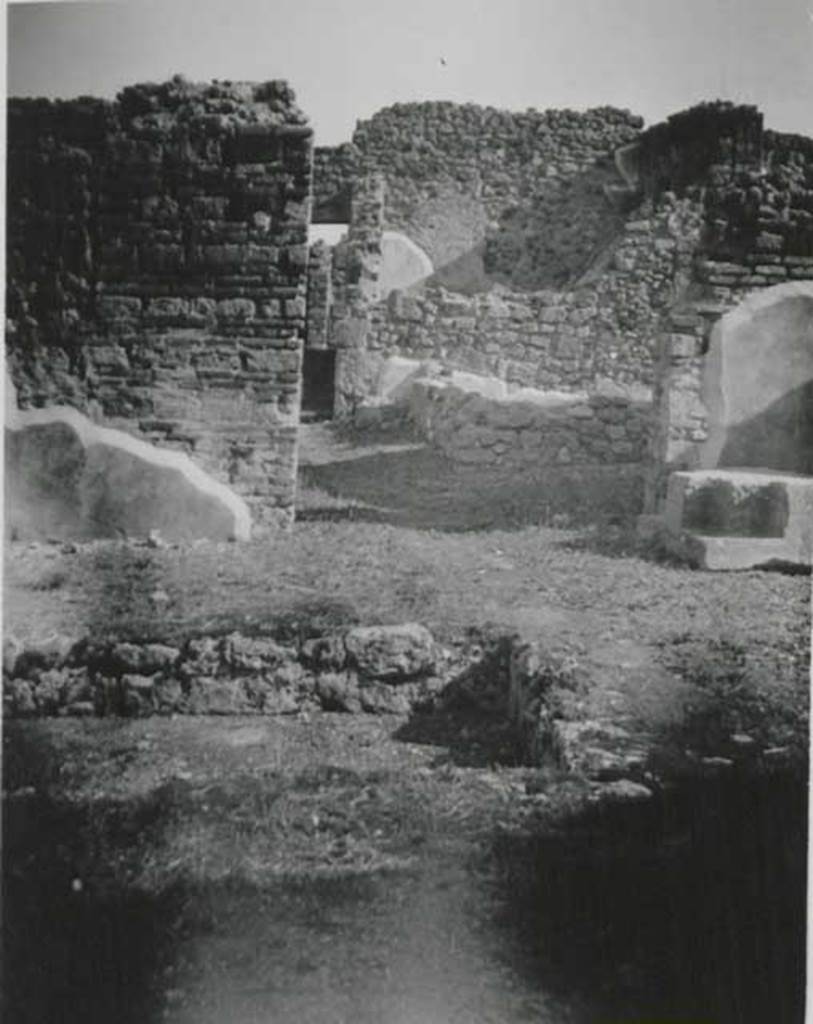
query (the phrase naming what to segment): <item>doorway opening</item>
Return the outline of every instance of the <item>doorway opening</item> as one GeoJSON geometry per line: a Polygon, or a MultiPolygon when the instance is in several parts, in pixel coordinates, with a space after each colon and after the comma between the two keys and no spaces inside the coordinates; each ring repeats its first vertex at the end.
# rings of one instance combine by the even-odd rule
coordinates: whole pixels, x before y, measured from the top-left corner
{"type": "Polygon", "coordinates": [[[301,420],[307,422],[330,419],[334,416],[335,396],[335,371],[336,353],[334,349],[306,349],[304,350],[303,367],[303,384],[301,408],[301,420]]]}

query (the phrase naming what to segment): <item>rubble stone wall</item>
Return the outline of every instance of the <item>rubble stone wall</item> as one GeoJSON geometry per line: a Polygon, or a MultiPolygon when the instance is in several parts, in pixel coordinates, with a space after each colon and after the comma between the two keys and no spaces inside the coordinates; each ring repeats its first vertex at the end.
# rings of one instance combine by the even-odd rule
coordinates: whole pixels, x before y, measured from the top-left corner
{"type": "Polygon", "coordinates": [[[397,625],[362,626],[299,640],[289,636],[232,634],[194,636],[175,643],[78,638],[57,634],[26,645],[12,636],[5,639],[3,665],[3,709],[8,717],[51,716],[139,716],[181,714],[290,714],[310,710],[404,714],[433,703],[461,668],[425,627],[415,622],[397,625]]]}
{"type": "Polygon", "coordinates": [[[194,85],[178,78],[162,85],[139,85],[125,89],[115,102],[10,100],[8,113],[7,298],[9,365],[22,407],[68,404],[111,426],[140,435],[160,445],[183,450],[217,479],[230,484],[246,499],[260,528],[291,521],[294,492],[302,342],[305,330],[312,133],[285,82],[194,85]]]}
{"type": "Polygon", "coordinates": [[[329,347],[329,324],[330,312],[333,300],[332,271],[332,251],[323,241],[317,241],[310,246],[309,253],[307,293],[307,319],[305,343],[308,348],[321,349],[329,347]]]}
{"type": "Polygon", "coordinates": [[[520,386],[562,390],[593,390],[601,380],[635,392],[652,388],[655,376],[654,355],[664,313],[670,308],[682,283],[699,226],[697,203],[670,199],[658,208],[642,207],[637,218],[627,222],[622,237],[607,258],[607,266],[576,288],[565,291],[549,289],[526,293],[502,291],[467,297],[432,286],[413,294],[396,293],[375,309],[368,347],[390,354],[439,359],[452,368],[495,376],[520,386]]]}
{"type": "Polygon", "coordinates": [[[515,470],[521,473],[547,466],[598,465],[642,462],[646,459],[651,403],[594,395],[577,402],[546,406],[527,401],[500,401],[455,387],[428,382],[415,382],[409,411],[419,431],[448,456],[460,462],[515,470]]]}
{"type": "Polygon", "coordinates": [[[345,143],[335,147],[315,147],[313,159],[313,223],[349,223],[351,215],[351,205],[355,182],[358,175],[358,154],[351,144],[345,143]]]}
{"type": "Polygon", "coordinates": [[[653,508],[663,499],[667,473],[674,469],[697,469],[710,432],[710,411],[703,395],[711,337],[721,318],[742,304],[748,296],[773,286],[813,280],[813,139],[762,130],[762,115],[753,109],[706,105],[665,122],[641,136],[641,147],[647,155],[641,162],[642,184],[651,195],[672,187],[694,196],[702,212],[700,231],[687,286],[679,290],[657,345],[653,455],[654,477],[648,507],[653,508]],[[695,141],[691,146],[680,143],[688,135],[695,141]],[[713,116],[718,118],[718,133],[713,132],[713,116]],[[656,158],[651,151],[657,147],[663,156],[656,158]],[[686,184],[694,174],[694,184],[686,184]]]}
{"type": "Polygon", "coordinates": [[[333,293],[333,302],[330,312],[329,334],[331,346],[337,349],[335,389],[335,411],[340,414],[353,411],[370,389],[368,380],[370,337],[372,327],[371,312],[380,298],[379,280],[382,260],[383,220],[385,185],[381,175],[373,174],[357,180],[354,191],[351,222],[346,238],[334,248],[331,269],[333,293]]]}
{"type": "MultiPolygon", "coordinates": [[[[518,209],[561,205],[569,194],[565,185],[589,177],[599,163],[612,169],[612,153],[636,139],[643,121],[628,112],[606,106],[581,113],[567,110],[513,112],[469,104],[430,102],[395,104],[358,123],[350,145],[318,150],[314,184],[316,209],[337,210],[337,197],[345,194],[357,177],[371,173],[383,174],[386,184],[385,228],[403,232],[427,252],[436,269],[445,266],[484,242],[489,233],[497,235],[492,256],[495,271],[503,271],[516,246],[500,235],[500,225],[515,218],[518,209]]],[[[603,239],[602,217],[592,216],[597,210],[612,209],[601,192],[602,183],[591,180],[588,205],[577,228],[534,239],[540,250],[532,259],[534,273],[524,275],[537,280],[558,266],[576,270],[603,239]]],[[[613,171],[609,177],[620,182],[620,176],[613,171]]],[[[587,193],[577,190],[583,204],[587,193]]]]}

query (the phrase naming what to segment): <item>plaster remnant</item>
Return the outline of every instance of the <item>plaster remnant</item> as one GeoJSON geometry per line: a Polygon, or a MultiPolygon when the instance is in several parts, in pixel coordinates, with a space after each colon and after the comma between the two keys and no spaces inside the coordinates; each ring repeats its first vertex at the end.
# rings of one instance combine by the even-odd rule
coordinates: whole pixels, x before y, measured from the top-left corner
{"type": "Polygon", "coordinates": [[[232,490],[203,471],[181,452],[158,448],[121,431],[99,426],[73,408],[59,406],[21,411],[8,404],[6,426],[6,532],[16,539],[86,539],[96,537],[144,536],[157,529],[166,540],[219,539],[249,540],[251,532],[251,517],[246,503],[232,490]]]}

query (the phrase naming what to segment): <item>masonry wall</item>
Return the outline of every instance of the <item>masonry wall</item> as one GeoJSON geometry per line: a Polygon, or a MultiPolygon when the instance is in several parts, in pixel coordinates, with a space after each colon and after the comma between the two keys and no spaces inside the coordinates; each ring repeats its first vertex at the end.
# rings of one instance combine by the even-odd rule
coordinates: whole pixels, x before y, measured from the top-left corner
{"type": "Polygon", "coordinates": [[[762,131],[762,116],[754,108],[706,105],[667,122],[652,137],[647,132],[640,141],[645,154],[641,162],[643,185],[653,196],[670,186],[694,195],[702,212],[701,231],[689,281],[668,313],[656,354],[656,407],[652,451],[654,474],[648,505],[654,508],[663,496],[666,476],[672,469],[696,467],[710,432],[709,411],[703,396],[710,336],[720,318],[738,306],[750,294],[780,284],[813,280],[813,139],[762,131]],[[687,136],[695,140],[691,147],[682,142],[687,136]],[[692,130],[692,118],[700,120],[692,130]]]}
{"type": "MultiPolygon", "coordinates": [[[[587,270],[568,288],[493,287],[470,295],[442,286],[443,272],[418,289],[377,296],[373,286],[350,318],[341,311],[345,263],[357,244],[352,239],[333,256],[335,311],[329,333],[343,353],[339,378],[346,411],[371,393],[385,358],[396,355],[439,362],[447,368],[500,378],[512,386],[590,394],[599,404],[613,400],[611,433],[590,400],[572,418],[565,412],[549,423],[537,412],[531,433],[503,432],[503,411],[496,409],[493,423],[462,430],[473,403],[455,401],[449,389],[438,392],[417,425],[450,455],[486,462],[493,457],[527,466],[558,462],[641,462],[649,439],[647,425],[655,384],[655,356],[663,318],[684,278],[699,226],[697,203],[675,198],[643,202],[613,163],[613,147],[637,138],[638,120],[620,112],[507,115],[439,103],[389,109],[358,129],[353,144],[359,159],[386,167],[378,176],[383,185],[383,204],[375,224],[379,239],[384,226],[398,226],[420,239],[419,221],[426,216],[448,237],[448,217],[460,219],[470,231],[507,201],[528,203],[523,228],[550,246],[524,274],[555,262],[559,279],[587,270]],[[406,139],[423,133],[435,139],[434,158],[421,166],[406,154],[406,139]],[[573,202],[561,204],[567,229],[545,235],[540,223],[566,194],[573,202]],[[600,194],[603,212],[597,215],[597,233],[585,233],[584,225],[599,209],[587,196],[600,194]],[[631,195],[637,195],[638,208],[630,214],[631,195]],[[449,201],[447,185],[460,193],[449,201]],[[460,444],[452,435],[461,428],[460,444]],[[577,208],[583,219],[570,217],[577,208]],[[495,161],[494,146],[503,154],[495,161]]],[[[492,234],[498,264],[512,265],[509,235],[492,234]]]]}
{"type": "Polygon", "coordinates": [[[355,182],[360,173],[359,154],[350,142],[334,147],[315,147],[313,158],[313,223],[346,223],[350,220],[352,199],[355,182]]]}
{"type": "Polygon", "coordinates": [[[601,383],[613,382],[620,390],[640,396],[652,389],[655,375],[654,354],[663,316],[674,301],[700,225],[697,204],[670,197],[656,209],[650,204],[639,209],[635,219],[628,221],[604,268],[575,288],[567,290],[546,289],[533,292],[501,291],[468,297],[430,286],[415,294],[394,293],[375,309],[369,347],[387,353],[439,359],[449,367],[494,376],[519,386],[561,390],[593,390],[601,383]]]}
{"type": "Polygon", "coordinates": [[[354,410],[371,390],[370,338],[372,326],[372,311],[380,298],[379,279],[382,255],[383,217],[385,188],[382,176],[373,174],[358,179],[354,189],[351,223],[346,238],[334,248],[331,266],[333,301],[330,311],[329,333],[331,346],[337,349],[335,389],[335,409],[340,415],[354,410]]]}
{"type": "Polygon", "coordinates": [[[582,271],[617,222],[617,201],[605,195],[604,185],[623,180],[613,167],[612,153],[637,138],[642,121],[628,112],[608,107],[583,112],[529,110],[523,113],[444,102],[394,104],[357,125],[351,145],[319,150],[315,176],[315,208],[336,209],[338,196],[345,194],[357,177],[374,172],[383,175],[386,187],[384,227],[403,232],[427,252],[436,268],[443,269],[477,250],[476,266],[455,274],[456,279],[482,278],[474,285],[487,288],[489,275],[523,287],[541,287],[562,282],[562,276],[582,271]],[[571,198],[567,220],[577,213],[579,230],[550,231],[542,238],[533,229],[534,210],[561,212],[571,198]],[[483,260],[490,269],[483,277],[483,260]]]}
{"type": "MultiPolygon", "coordinates": [[[[754,291],[782,283],[813,279],[813,140],[763,131],[762,116],[755,108],[718,103],[700,105],[648,130],[619,154],[619,170],[638,199],[605,249],[570,287],[526,290],[502,288],[483,295],[465,296],[431,285],[411,294],[395,294],[374,310],[371,350],[439,360],[447,367],[495,376],[515,385],[567,391],[605,392],[608,381],[633,402],[652,401],[645,456],[654,468],[647,502],[656,503],[670,469],[695,464],[709,433],[709,412],[702,395],[710,334],[719,319],[754,291]]],[[[574,448],[579,449],[579,423],[573,423],[574,448]]],[[[630,422],[634,433],[640,409],[636,406],[630,422]]]]}
{"type": "Polygon", "coordinates": [[[550,467],[620,464],[640,464],[645,461],[651,408],[649,402],[636,402],[624,397],[593,395],[573,402],[543,406],[531,401],[501,401],[439,382],[419,382],[414,385],[410,405],[411,418],[421,433],[447,455],[460,462],[516,471],[521,474],[550,467]]]}
{"type": "Polygon", "coordinates": [[[323,241],[317,241],[310,246],[309,252],[307,288],[307,317],[305,342],[308,348],[323,349],[329,347],[329,321],[333,298],[332,269],[332,251],[323,241]]]}
{"type": "MultiPolygon", "coordinates": [[[[616,398],[615,453],[590,444],[586,417],[556,420],[557,441],[569,430],[571,443],[554,449],[611,461],[622,455],[651,462],[647,504],[656,503],[670,469],[694,464],[710,430],[702,392],[709,338],[717,321],[752,292],[784,282],[813,280],[813,140],[765,131],[757,108],[723,103],[701,104],[641,133],[639,119],[615,110],[513,114],[478,107],[431,103],[395,105],[358,126],[351,146],[324,152],[315,190],[337,196],[360,168],[377,170],[385,186],[380,226],[404,231],[429,253],[438,269],[427,285],[375,299],[373,288],[356,308],[353,354],[355,395],[363,395],[387,355],[403,355],[505,380],[511,385],[616,398]],[[639,431],[647,402],[650,416],[642,435],[639,431]]],[[[441,388],[432,404],[433,437],[460,454],[472,446],[454,439],[451,423],[503,461],[511,457],[478,410],[473,432],[463,421],[474,405],[441,388]]]]}
{"type": "Polygon", "coordinates": [[[110,425],[136,433],[157,444],[187,451],[201,466],[245,496],[260,528],[291,521],[293,508],[302,341],[305,329],[312,134],[285,82],[194,85],[178,78],[161,85],[139,85],[124,90],[115,103],[84,99],[70,102],[11,100],[8,115],[8,362],[22,407],[68,403],[110,425]]]}

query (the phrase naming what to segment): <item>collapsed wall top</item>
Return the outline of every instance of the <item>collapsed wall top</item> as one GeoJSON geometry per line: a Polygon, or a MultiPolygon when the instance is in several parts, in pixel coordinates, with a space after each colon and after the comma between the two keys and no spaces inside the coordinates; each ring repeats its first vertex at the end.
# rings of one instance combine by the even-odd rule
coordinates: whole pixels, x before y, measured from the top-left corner
{"type": "Polygon", "coordinates": [[[271,80],[263,83],[218,81],[195,83],[180,75],[162,83],[138,83],[124,88],[113,102],[87,96],[69,100],[10,97],[8,107],[9,131],[24,132],[31,137],[39,135],[50,126],[55,133],[78,136],[85,129],[86,141],[91,141],[91,126],[114,128],[141,118],[141,125],[158,132],[169,127],[172,117],[191,125],[218,131],[230,126],[255,125],[306,127],[309,120],[297,105],[294,91],[285,80],[271,80]]]}

